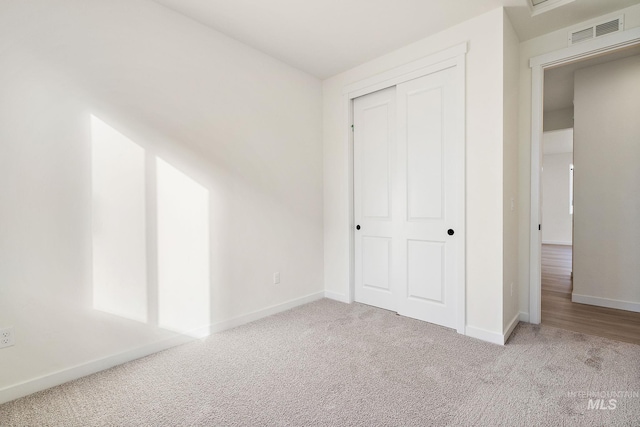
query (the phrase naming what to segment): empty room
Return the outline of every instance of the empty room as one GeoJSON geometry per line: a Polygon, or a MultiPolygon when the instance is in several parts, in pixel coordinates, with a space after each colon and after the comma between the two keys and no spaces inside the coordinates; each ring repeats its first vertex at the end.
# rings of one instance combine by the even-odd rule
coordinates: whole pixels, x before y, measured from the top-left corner
{"type": "Polygon", "coordinates": [[[640,415],[640,95],[640,0],[0,0],[0,426],[472,426],[639,425],[640,415]]]}

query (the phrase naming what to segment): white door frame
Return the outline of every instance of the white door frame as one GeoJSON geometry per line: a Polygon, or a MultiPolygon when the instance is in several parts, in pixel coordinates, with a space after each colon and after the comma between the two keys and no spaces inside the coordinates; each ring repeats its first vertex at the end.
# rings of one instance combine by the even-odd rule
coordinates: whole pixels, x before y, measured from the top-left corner
{"type": "Polygon", "coordinates": [[[539,229],[540,219],[540,201],[541,177],[540,170],[542,163],[543,109],[543,96],[544,74],[545,69],[555,67],[611,52],[640,43],[640,28],[634,28],[629,30],[600,38],[531,58],[530,65],[532,72],[531,140],[531,183],[530,242],[529,319],[530,323],[537,324],[541,323],[541,233],[539,229]]]}
{"type": "MultiPolygon", "coordinates": [[[[468,48],[465,42],[426,57],[351,84],[343,88],[343,103],[348,125],[345,130],[345,139],[348,152],[348,169],[349,243],[349,289],[348,302],[353,303],[355,291],[355,234],[354,211],[354,164],[353,134],[352,130],[353,120],[353,100],[358,97],[455,66],[458,91],[456,108],[460,109],[457,113],[464,128],[459,131],[466,148],[466,120],[465,116],[466,82],[466,55],[468,48]]],[[[458,261],[458,281],[455,285],[457,290],[457,331],[465,335],[466,317],[466,229],[465,185],[466,173],[463,167],[463,174],[457,191],[459,195],[460,223],[455,230],[465,244],[460,245],[456,257],[458,261]]]]}

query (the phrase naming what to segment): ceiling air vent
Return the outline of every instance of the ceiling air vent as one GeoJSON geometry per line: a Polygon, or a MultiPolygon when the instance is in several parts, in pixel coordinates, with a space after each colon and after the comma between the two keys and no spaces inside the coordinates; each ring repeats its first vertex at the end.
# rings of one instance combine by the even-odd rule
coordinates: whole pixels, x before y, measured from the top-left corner
{"type": "Polygon", "coordinates": [[[532,16],[536,16],[538,15],[568,4],[573,2],[576,0],[530,0],[528,4],[532,16]]]}
{"type": "Polygon", "coordinates": [[[615,33],[623,30],[624,22],[623,16],[622,16],[615,19],[600,23],[581,29],[569,32],[569,45],[573,45],[579,43],[599,37],[609,34],[615,33]]]}

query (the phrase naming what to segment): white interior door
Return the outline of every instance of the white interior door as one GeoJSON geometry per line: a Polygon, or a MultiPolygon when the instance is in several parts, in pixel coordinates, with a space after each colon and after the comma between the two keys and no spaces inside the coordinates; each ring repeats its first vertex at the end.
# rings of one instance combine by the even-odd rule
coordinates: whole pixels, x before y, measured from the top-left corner
{"type": "Polygon", "coordinates": [[[460,211],[462,180],[464,176],[464,144],[461,117],[457,117],[455,68],[449,68],[354,100],[354,220],[361,228],[355,231],[355,291],[356,301],[396,311],[400,314],[452,328],[456,328],[457,310],[458,256],[464,243],[455,232],[464,216],[460,211]]]}
{"type": "Polygon", "coordinates": [[[461,241],[455,230],[461,219],[458,208],[460,181],[463,176],[464,157],[460,144],[456,117],[455,68],[451,68],[397,85],[398,118],[397,171],[399,192],[398,197],[403,225],[395,238],[399,240],[397,256],[402,262],[397,271],[398,313],[404,315],[455,329],[457,316],[457,272],[456,257],[461,241]]]}
{"type": "Polygon", "coordinates": [[[356,301],[386,309],[396,311],[396,295],[393,288],[393,261],[394,225],[393,202],[396,162],[396,91],[393,87],[354,99],[354,213],[358,229],[355,235],[355,297],[356,301]]]}

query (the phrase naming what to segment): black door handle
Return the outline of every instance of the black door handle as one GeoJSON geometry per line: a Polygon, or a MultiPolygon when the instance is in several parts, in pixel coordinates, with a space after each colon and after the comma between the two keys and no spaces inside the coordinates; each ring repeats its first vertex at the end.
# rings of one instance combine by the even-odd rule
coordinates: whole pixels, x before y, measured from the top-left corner
{"type": "Polygon", "coordinates": [[[356,227],[357,230],[360,230],[361,228],[360,224],[359,226],[358,224],[356,227]]]}
{"type": "Polygon", "coordinates": [[[454,235],[454,231],[453,229],[449,229],[447,232],[449,236],[450,234],[450,236],[454,235]]]}

